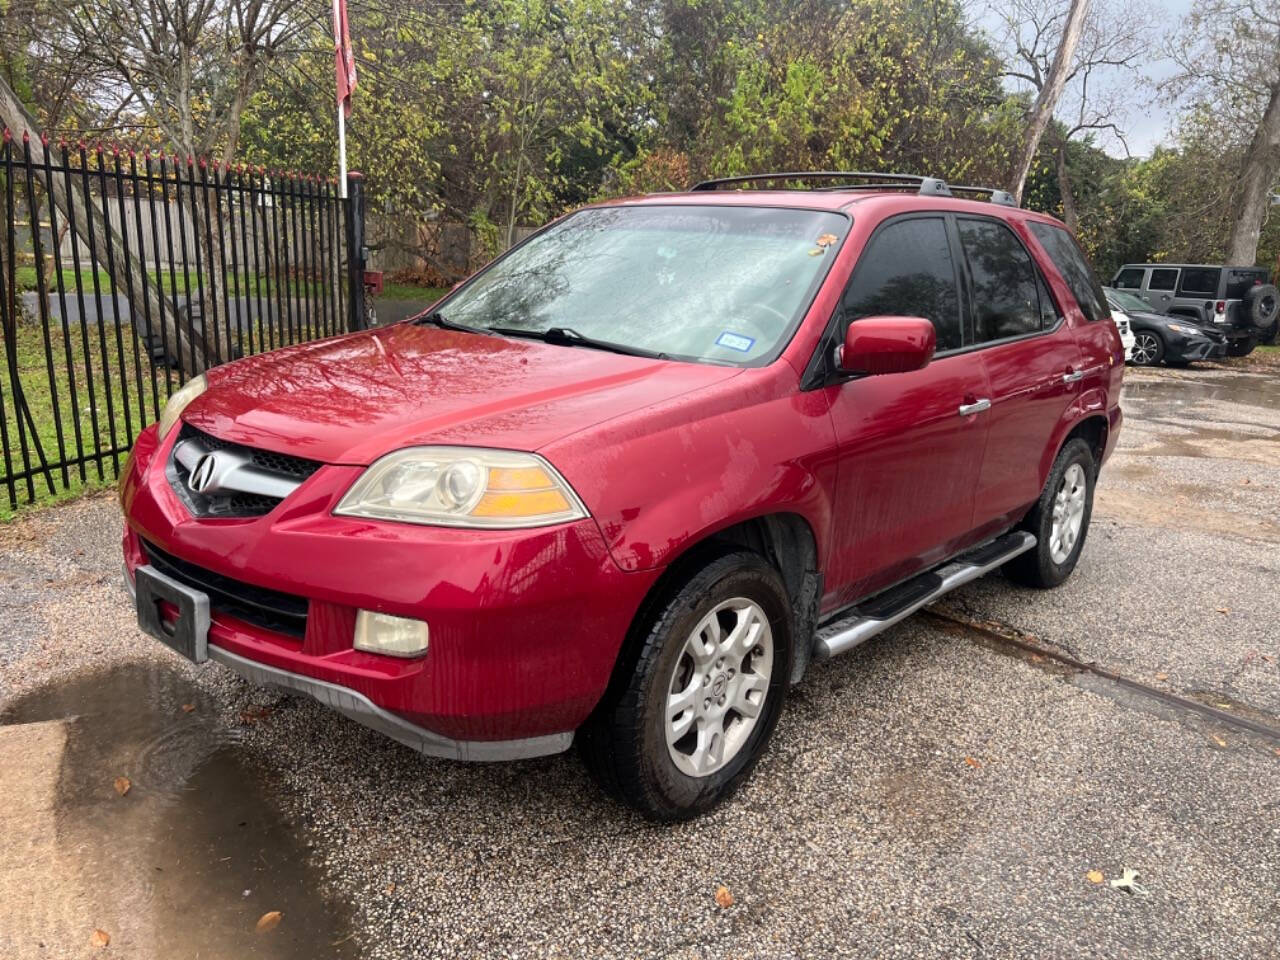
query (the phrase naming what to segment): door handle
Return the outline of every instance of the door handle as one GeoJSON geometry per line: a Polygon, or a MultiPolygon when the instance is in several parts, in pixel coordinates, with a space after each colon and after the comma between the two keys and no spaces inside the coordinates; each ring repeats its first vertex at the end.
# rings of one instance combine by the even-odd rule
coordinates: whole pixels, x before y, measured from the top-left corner
{"type": "Polygon", "coordinates": [[[991,405],[990,399],[986,398],[982,398],[970,403],[961,404],[958,408],[958,414],[961,416],[970,416],[989,409],[991,405]]]}
{"type": "Polygon", "coordinates": [[[1083,371],[1076,371],[1069,369],[1062,376],[1062,383],[1067,384],[1077,382],[1083,379],[1084,374],[1083,371]]]}

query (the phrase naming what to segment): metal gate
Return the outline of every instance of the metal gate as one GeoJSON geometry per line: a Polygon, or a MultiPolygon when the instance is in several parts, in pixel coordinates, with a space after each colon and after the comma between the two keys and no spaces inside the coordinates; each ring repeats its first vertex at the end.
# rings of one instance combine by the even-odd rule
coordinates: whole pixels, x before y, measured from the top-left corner
{"type": "Polygon", "coordinates": [[[345,199],[333,179],[154,154],[14,138],[6,129],[0,151],[0,321],[4,327],[0,364],[0,511],[115,478],[139,430],[156,419],[168,395],[198,371],[239,357],[356,329],[363,325],[363,214],[359,175],[353,173],[345,199]]]}

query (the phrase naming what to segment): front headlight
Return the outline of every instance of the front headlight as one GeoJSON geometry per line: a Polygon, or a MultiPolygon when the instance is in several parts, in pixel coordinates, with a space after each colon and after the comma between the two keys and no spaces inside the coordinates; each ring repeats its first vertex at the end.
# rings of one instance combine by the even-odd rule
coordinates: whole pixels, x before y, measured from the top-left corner
{"type": "Polygon", "coordinates": [[[1192,336],[1203,336],[1202,331],[1197,328],[1186,325],[1175,323],[1168,323],[1168,329],[1180,334],[1192,336]]]}
{"type": "Polygon", "coordinates": [[[585,518],[589,514],[568,484],[548,462],[534,454],[490,449],[440,446],[407,448],[388,455],[375,462],[360,477],[334,510],[335,514],[431,525],[484,528],[521,528],[542,526],[585,518]]]}
{"type": "Polygon", "coordinates": [[[207,382],[204,374],[200,374],[190,380],[182,387],[171,395],[162,410],[158,423],[158,434],[160,439],[164,438],[179,420],[181,414],[189,404],[207,389],[207,382]]]}

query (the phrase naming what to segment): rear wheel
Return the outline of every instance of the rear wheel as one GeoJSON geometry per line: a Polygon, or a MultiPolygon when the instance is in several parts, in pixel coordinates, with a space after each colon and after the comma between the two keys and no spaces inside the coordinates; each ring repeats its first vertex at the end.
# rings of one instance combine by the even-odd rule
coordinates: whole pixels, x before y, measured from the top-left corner
{"type": "Polygon", "coordinates": [[[1150,366],[1159,364],[1163,357],[1165,350],[1163,341],[1158,334],[1148,330],[1135,331],[1135,342],[1131,361],[1138,366],[1150,366]]]}
{"type": "Polygon", "coordinates": [[[734,792],[760,756],[779,715],[791,670],[792,640],[788,598],[777,572],[756,553],[734,552],[715,559],[669,592],[651,612],[628,662],[620,664],[621,675],[578,736],[579,749],[590,771],[606,790],[659,822],[685,819],[704,812],[734,792]]]}
{"type": "Polygon", "coordinates": [[[1022,527],[1037,536],[1037,547],[1020,555],[1004,566],[1006,576],[1025,585],[1040,588],[1056,587],[1066,580],[1074,569],[1085,541],[1091,517],[1096,469],[1091,447],[1082,439],[1076,438],[1064,445],[1054,463],[1041,496],[1024,521],[1022,527]]]}

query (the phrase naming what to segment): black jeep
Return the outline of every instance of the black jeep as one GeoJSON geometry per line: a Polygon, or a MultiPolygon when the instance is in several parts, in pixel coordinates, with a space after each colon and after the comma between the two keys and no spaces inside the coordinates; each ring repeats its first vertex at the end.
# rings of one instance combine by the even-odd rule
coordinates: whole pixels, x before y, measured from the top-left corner
{"type": "Polygon", "coordinates": [[[1280,297],[1265,268],[1198,264],[1126,264],[1114,276],[1111,285],[1143,300],[1152,312],[1189,318],[1200,325],[1221,331],[1226,336],[1228,356],[1247,356],[1258,343],[1273,343],[1280,328],[1280,297]]]}

